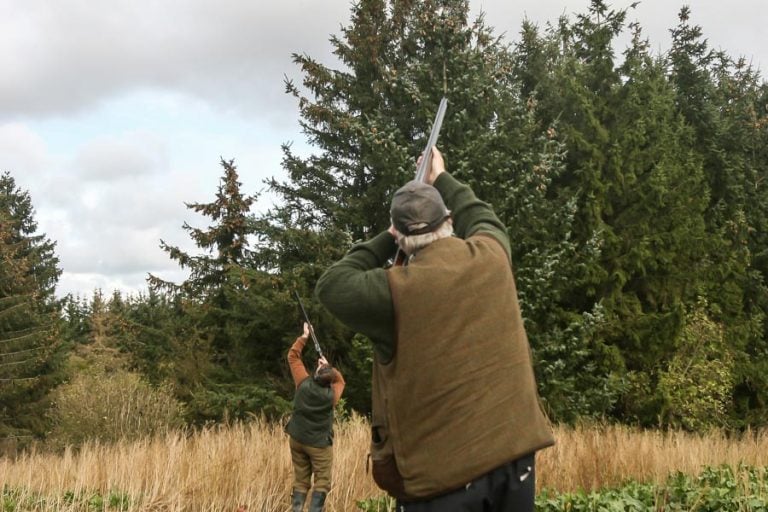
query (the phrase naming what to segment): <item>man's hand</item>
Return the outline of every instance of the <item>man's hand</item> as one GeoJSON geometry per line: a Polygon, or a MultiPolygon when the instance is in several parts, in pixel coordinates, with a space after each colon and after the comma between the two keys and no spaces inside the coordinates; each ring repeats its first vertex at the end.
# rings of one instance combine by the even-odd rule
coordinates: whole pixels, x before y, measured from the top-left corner
{"type": "Polygon", "coordinates": [[[446,171],[445,166],[444,159],[441,152],[434,145],[431,152],[432,156],[431,169],[426,179],[428,184],[433,185],[439,175],[446,171]]]}
{"type": "Polygon", "coordinates": [[[306,339],[308,339],[310,335],[310,333],[309,326],[307,322],[304,322],[303,327],[303,334],[302,336],[306,339]]]}
{"type": "Polygon", "coordinates": [[[318,360],[318,369],[325,367],[330,366],[326,358],[324,357],[320,357],[318,360]]]}
{"type": "MultiPolygon", "coordinates": [[[[425,179],[427,184],[433,185],[438,176],[444,172],[446,172],[444,160],[441,152],[437,148],[436,146],[433,146],[431,152],[432,159],[428,174],[425,179]]],[[[417,168],[422,159],[421,155],[417,160],[417,168]]]]}

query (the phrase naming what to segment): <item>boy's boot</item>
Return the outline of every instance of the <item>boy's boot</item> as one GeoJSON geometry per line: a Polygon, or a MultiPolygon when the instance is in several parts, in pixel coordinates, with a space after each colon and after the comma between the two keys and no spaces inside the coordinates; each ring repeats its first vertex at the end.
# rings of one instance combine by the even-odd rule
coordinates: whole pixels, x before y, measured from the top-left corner
{"type": "Polygon", "coordinates": [[[292,495],[292,512],[302,512],[307,495],[307,492],[301,492],[295,489],[294,488],[292,495]]]}
{"type": "Polygon", "coordinates": [[[323,492],[314,491],[311,498],[309,512],[324,512],[324,506],[327,493],[323,492]]]}

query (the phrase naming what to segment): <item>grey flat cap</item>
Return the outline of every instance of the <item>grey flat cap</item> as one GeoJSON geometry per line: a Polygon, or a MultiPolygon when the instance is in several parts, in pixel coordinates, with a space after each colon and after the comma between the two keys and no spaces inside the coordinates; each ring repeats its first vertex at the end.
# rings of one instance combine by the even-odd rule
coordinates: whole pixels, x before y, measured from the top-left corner
{"type": "Polygon", "coordinates": [[[396,191],[392,198],[391,209],[391,217],[394,227],[402,234],[407,236],[428,233],[437,229],[450,214],[440,194],[436,188],[423,182],[412,180],[396,191]]]}

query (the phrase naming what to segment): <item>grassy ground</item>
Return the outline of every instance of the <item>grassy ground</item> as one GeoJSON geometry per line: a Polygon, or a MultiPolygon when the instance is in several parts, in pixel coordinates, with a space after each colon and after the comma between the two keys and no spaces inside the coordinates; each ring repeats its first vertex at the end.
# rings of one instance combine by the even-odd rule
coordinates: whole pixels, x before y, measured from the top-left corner
{"type": "MultiPolygon", "coordinates": [[[[291,466],[286,435],[280,426],[257,421],[249,424],[207,429],[194,434],[178,432],[156,439],[110,445],[89,444],[57,454],[34,451],[15,458],[0,458],[0,482],[5,486],[0,511],[38,510],[71,512],[89,510],[235,512],[239,510],[287,512],[291,481],[291,466]]],[[[733,465],[768,466],[768,432],[753,433],[731,438],[719,433],[697,436],[679,432],[667,433],[640,431],[624,427],[556,428],[557,445],[537,455],[537,487],[562,492],[616,487],[630,480],[641,482],[663,482],[675,471],[696,475],[706,466],[733,465]]],[[[357,501],[382,496],[366,470],[369,436],[369,426],[363,418],[354,417],[336,427],[336,445],[334,465],[334,486],[326,508],[329,512],[357,510],[357,501]]]]}

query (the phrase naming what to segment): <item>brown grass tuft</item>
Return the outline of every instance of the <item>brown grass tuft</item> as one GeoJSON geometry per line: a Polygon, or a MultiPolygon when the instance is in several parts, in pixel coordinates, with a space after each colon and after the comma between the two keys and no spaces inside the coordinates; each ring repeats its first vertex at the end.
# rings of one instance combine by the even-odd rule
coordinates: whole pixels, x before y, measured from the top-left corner
{"type": "Polygon", "coordinates": [[[768,466],[768,431],[754,432],[729,436],[721,432],[713,432],[707,435],[699,435],[678,431],[667,432],[644,430],[623,426],[592,425],[573,428],[557,427],[555,434],[557,443],[554,447],[541,452],[537,456],[537,483],[539,488],[545,487],[559,491],[592,490],[618,486],[630,480],[661,483],[672,473],[679,471],[692,475],[699,473],[703,467],[725,464],[735,467],[740,463],[756,466],[768,466]]]}
{"type": "MultiPolygon", "coordinates": [[[[87,443],[77,450],[70,448],[58,454],[33,451],[13,459],[0,458],[0,481],[10,488],[48,497],[47,510],[70,512],[87,509],[82,500],[67,503],[65,492],[88,496],[94,493],[107,497],[115,492],[131,496],[131,511],[235,512],[239,508],[252,512],[287,512],[292,475],[287,439],[280,425],[260,421],[246,424],[210,428],[188,435],[180,431],[157,438],[111,444],[87,443]]],[[[557,445],[539,454],[537,462],[538,486],[563,491],[617,486],[628,480],[661,481],[676,470],[696,475],[703,466],[742,463],[758,466],[768,466],[768,434],[751,432],[736,438],[717,433],[703,437],[679,432],[664,433],[638,430],[620,426],[556,428],[557,445]]],[[[382,495],[366,472],[369,435],[368,423],[354,414],[351,419],[337,426],[333,489],[329,496],[327,509],[331,512],[357,510],[356,501],[382,495]]]]}

